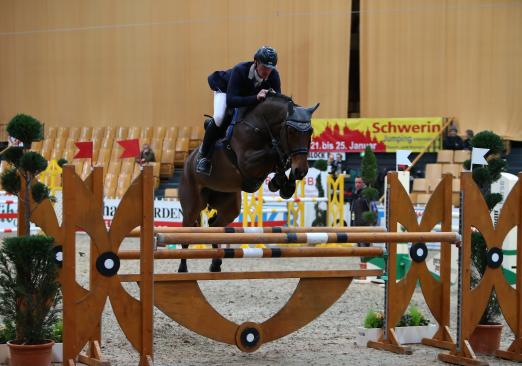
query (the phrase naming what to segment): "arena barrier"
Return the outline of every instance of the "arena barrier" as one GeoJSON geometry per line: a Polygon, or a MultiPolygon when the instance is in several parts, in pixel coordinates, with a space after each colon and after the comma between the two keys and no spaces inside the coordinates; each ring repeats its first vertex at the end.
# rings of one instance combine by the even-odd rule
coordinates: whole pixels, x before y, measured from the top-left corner
{"type": "MultiPolygon", "coordinates": [[[[152,364],[152,315],[153,303],[178,323],[209,338],[236,345],[244,351],[253,351],[263,343],[282,337],[306,325],[334,303],[348,287],[354,277],[380,274],[375,270],[259,272],[246,273],[192,273],[153,275],[154,252],[152,218],[153,196],[152,171],[148,166],[132,184],[122,200],[109,231],[105,227],[102,214],[102,171],[96,168],[84,184],[74,172],[74,167],[65,167],[64,172],[64,213],[63,226],[59,227],[50,203],[44,203],[33,210],[33,220],[49,235],[53,235],[64,247],[57,246],[57,255],[63,249],[63,266],[61,277],[64,299],[64,361],[72,365],[85,344],[90,343],[89,354],[77,357],[80,361],[91,364],[103,364],[99,344],[100,325],[104,304],[109,299],[123,331],[140,355],[140,365],[152,364]],[[197,284],[197,280],[213,280],[251,278],[288,278],[300,278],[298,286],[287,304],[270,319],[261,324],[248,322],[238,325],[224,318],[208,304],[197,284]],[[91,236],[91,283],[88,291],[75,282],[75,232],[80,227],[91,236]],[[121,258],[117,254],[122,241],[135,227],[140,227],[140,252],[128,255],[135,258],[139,254],[140,274],[117,275],[121,258]],[[131,297],[122,287],[121,281],[140,282],[140,300],[131,297]],[[201,314],[205,314],[205,325],[201,321],[201,314]],[[312,296],[320,294],[318,301],[312,296]]],[[[521,360],[521,292],[505,284],[501,270],[502,257],[499,253],[503,238],[511,228],[522,223],[522,196],[518,182],[507,199],[496,227],[491,224],[486,204],[468,172],[461,177],[462,206],[461,214],[464,237],[459,254],[459,303],[457,341],[439,339],[443,345],[448,342],[452,343],[449,354],[439,354],[439,360],[464,365],[487,364],[477,359],[468,341],[494,288],[510,328],[514,331],[516,339],[507,351],[497,351],[498,356],[515,360],[521,360]],[[472,226],[479,229],[488,241],[489,267],[479,286],[470,290],[469,281],[472,226]]],[[[438,233],[412,232],[412,228],[408,227],[409,232],[387,233],[378,240],[388,242],[390,250],[396,242],[406,239],[414,243],[434,239],[431,234],[440,234],[437,239],[444,243],[459,240],[458,234],[447,232],[438,233]]],[[[400,202],[409,202],[400,191],[404,188],[391,175],[389,186],[388,223],[398,222],[407,226],[403,218],[405,212],[414,210],[406,205],[399,209],[393,206],[400,202]]],[[[445,213],[436,212],[432,214],[426,213],[418,228],[412,224],[414,230],[433,226],[445,213]]],[[[385,329],[390,330],[395,311],[393,292],[385,294],[388,323],[385,329]]],[[[431,200],[426,211],[444,211],[446,193],[439,193],[439,199],[431,200]]],[[[363,252],[359,250],[369,248],[322,248],[326,249],[352,249],[342,255],[380,255],[380,251],[363,252]]],[[[388,331],[379,343],[395,345],[384,349],[399,350],[401,346],[388,339],[394,334],[388,331]]],[[[422,258],[425,248],[414,244],[410,255],[422,258]]],[[[378,235],[384,233],[321,233],[327,239],[330,234],[339,235],[378,235]]],[[[211,250],[204,255],[209,257],[225,256],[225,250],[211,250]]],[[[249,249],[246,255],[265,256],[265,249],[249,249]]],[[[427,299],[428,306],[438,321],[442,318],[427,299]]],[[[436,191],[446,192],[446,177],[436,191]]],[[[245,250],[233,250],[234,257],[245,256],[245,250]]],[[[193,252],[189,249],[176,251],[190,256],[193,252]]],[[[273,248],[269,248],[266,255],[273,258],[273,248]]],[[[394,285],[408,288],[403,280],[394,285]]],[[[522,282],[522,275],[517,274],[517,285],[522,282]]],[[[442,284],[433,292],[442,294],[442,284]]],[[[425,294],[429,281],[421,288],[425,294]]],[[[286,248],[316,250],[321,248],[286,248]]],[[[193,241],[201,242],[202,234],[198,234],[198,239],[193,241]]],[[[298,255],[294,249],[286,252],[298,255]]],[[[170,256],[173,251],[166,251],[165,256],[170,256]]],[[[362,241],[370,236],[359,236],[362,241]]],[[[520,232],[518,246],[522,243],[520,232]]],[[[216,242],[225,240],[219,237],[216,242]]]]}
{"type": "Polygon", "coordinates": [[[263,203],[286,203],[287,207],[287,225],[290,227],[304,227],[304,220],[305,202],[327,202],[327,226],[332,227],[340,227],[344,226],[344,175],[340,175],[334,179],[330,173],[327,177],[327,188],[326,197],[305,197],[305,186],[303,180],[296,182],[296,190],[292,198],[286,200],[279,197],[263,196],[263,186],[256,192],[251,194],[244,192],[242,193],[243,227],[263,227],[263,203]]]}

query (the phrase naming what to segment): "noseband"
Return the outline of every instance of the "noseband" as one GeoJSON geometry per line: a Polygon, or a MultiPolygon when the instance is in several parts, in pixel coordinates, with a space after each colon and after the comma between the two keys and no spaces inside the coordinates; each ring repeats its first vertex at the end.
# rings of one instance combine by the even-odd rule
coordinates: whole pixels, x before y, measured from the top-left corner
{"type": "MultiPolygon", "coordinates": [[[[286,134],[287,146],[288,144],[288,128],[292,128],[299,134],[312,134],[313,130],[310,120],[298,120],[293,118],[296,113],[293,113],[285,122],[281,128],[281,132],[280,141],[282,140],[282,134],[284,129],[286,134]]],[[[306,147],[302,147],[294,149],[288,152],[289,157],[292,157],[296,155],[308,155],[310,144],[306,147]]]]}

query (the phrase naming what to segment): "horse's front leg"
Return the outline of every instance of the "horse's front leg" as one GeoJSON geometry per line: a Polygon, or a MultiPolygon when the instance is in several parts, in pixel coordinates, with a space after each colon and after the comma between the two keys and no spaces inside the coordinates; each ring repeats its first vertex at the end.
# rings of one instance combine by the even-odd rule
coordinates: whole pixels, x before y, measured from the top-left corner
{"type": "MultiPolygon", "coordinates": [[[[213,227],[223,227],[231,223],[239,215],[241,208],[241,192],[223,193],[215,192],[211,201],[211,207],[217,209],[217,214],[213,220],[208,224],[213,227]]],[[[210,272],[221,272],[222,259],[218,258],[214,258],[209,268],[210,272]]],[[[217,248],[220,246],[213,243],[212,248],[217,248]]]]}

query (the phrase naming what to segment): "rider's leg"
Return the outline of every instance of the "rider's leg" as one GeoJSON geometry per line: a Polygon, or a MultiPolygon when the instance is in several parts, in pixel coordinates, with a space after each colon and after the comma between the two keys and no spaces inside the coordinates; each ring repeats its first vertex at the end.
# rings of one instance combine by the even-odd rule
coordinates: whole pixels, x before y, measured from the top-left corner
{"type": "Polygon", "coordinates": [[[212,166],[211,161],[214,145],[220,136],[221,132],[219,127],[222,123],[224,118],[226,107],[226,93],[216,92],[214,94],[214,117],[208,122],[198,158],[197,160],[196,169],[197,173],[209,175],[211,174],[212,166]]]}

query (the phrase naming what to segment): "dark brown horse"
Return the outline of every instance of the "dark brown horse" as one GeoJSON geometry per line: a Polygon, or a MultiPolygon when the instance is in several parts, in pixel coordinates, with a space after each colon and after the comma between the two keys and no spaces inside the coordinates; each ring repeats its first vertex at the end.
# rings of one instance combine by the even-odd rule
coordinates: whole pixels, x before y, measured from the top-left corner
{"type": "MultiPolygon", "coordinates": [[[[183,176],[179,188],[179,193],[183,216],[183,226],[200,226],[200,212],[207,207],[217,210],[217,214],[210,222],[210,226],[227,226],[239,215],[241,207],[241,191],[256,192],[269,174],[274,171],[276,175],[269,186],[272,191],[280,190],[280,196],[287,198],[291,197],[295,190],[295,181],[305,177],[308,170],[307,160],[312,133],[311,116],[320,104],[312,108],[305,108],[295,105],[290,97],[279,94],[270,93],[267,99],[239,117],[229,142],[224,144],[222,148],[216,147],[212,159],[212,174],[208,176],[195,173],[198,150],[192,152],[185,163],[183,176]],[[288,179],[284,172],[291,167],[288,179]]],[[[210,271],[220,271],[221,259],[213,259],[210,271]]],[[[186,260],[182,260],[178,271],[187,272],[186,260]]]]}

